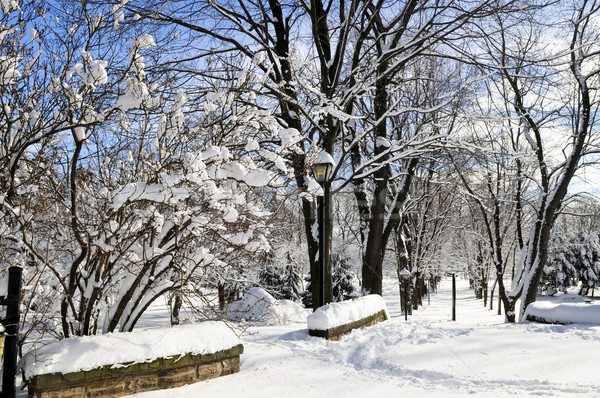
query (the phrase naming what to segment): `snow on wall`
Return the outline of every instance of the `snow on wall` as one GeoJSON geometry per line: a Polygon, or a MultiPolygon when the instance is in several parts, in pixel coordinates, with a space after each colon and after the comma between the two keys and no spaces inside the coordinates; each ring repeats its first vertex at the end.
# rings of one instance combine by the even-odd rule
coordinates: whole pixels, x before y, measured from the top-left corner
{"type": "Polygon", "coordinates": [[[231,348],[242,342],[224,322],[204,322],[203,323],[158,329],[70,338],[48,344],[27,353],[20,364],[27,378],[42,374],[59,373],[63,374],[94,369],[107,365],[113,365],[150,362],[156,359],[184,355],[190,353],[195,355],[213,353],[231,348]]]}
{"type": "Polygon", "coordinates": [[[370,316],[384,310],[388,319],[390,318],[388,313],[386,304],[381,296],[373,294],[352,300],[328,304],[321,307],[308,316],[308,330],[325,330],[344,325],[370,316]]]}
{"type": "Polygon", "coordinates": [[[529,305],[526,310],[523,319],[527,319],[527,315],[542,319],[548,322],[554,322],[568,324],[600,324],[600,303],[596,302],[592,303],[583,303],[583,298],[580,298],[579,302],[566,302],[565,298],[561,302],[553,301],[539,300],[529,305]]]}

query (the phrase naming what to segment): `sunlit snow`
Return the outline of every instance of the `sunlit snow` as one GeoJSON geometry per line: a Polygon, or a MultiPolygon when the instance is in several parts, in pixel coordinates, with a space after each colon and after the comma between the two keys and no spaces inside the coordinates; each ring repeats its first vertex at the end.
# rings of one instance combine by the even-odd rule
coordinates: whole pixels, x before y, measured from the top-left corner
{"type": "MultiPolygon", "coordinates": [[[[404,321],[404,316],[400,309],[397,282],[387,278],[384,282],[384,298],[392,320],[361,330],[356,330],[337,341],[328,341],[322,338],[309,336],[306,324],[307,311],[297,313],[284,324],[261,323],[250,327],[242,337],[245,353],[241,356],[240,373],[169,390],[167,395],[171,398],[207,396],[256,398],[273,397],[299,398],[308,396],[331,397],[462,397],[467,396],[496,397],[546,396],[567,397],[594,397],[600,389],[597,373],[600,348],[600,325],[556,325],[529,323],[506,324],[503,317],[483,307],[482,300],[476,300],[466,280],[457,279],[457,321],[451,322],[451,279],[443,280],[437,292],[431,295],[429,306],[425,297],[424,304],[404,321]]],[[[167,307],[154,304],[142,318],[140,328],[168,326],[169,319],[167,307]]],[[[135,398],[157,398],[165,396],[165,390],[136,394],[135,398]]],[[[255,304],[263,299],[274,304],[278,301],[260,293],[252,300],[255,304]]]]}

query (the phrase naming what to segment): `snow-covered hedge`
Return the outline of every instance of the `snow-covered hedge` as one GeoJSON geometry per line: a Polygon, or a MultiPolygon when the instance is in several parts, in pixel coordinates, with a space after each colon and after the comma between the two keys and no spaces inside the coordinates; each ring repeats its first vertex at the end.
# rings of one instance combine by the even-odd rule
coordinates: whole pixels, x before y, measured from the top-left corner
{"type": "Polygon", "coordinates": [[[313,313],[309,315],[307,320],[308,324],[309,334],[329,338],[337,338],[353,329],[369,326],[379,321],[389,319],[386,305],[382,297],[378,295],[370,295],[352,300],[328,304],[319,308],[313,313]]]}

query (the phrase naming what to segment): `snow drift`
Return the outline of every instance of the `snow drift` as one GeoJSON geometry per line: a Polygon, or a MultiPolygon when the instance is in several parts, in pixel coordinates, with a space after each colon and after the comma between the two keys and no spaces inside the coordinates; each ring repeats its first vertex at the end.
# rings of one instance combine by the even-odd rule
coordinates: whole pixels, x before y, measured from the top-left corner
{"type": "Polygon", "coordinates": [[[306,317],[310,311],[298,304],[290,300],[277,300],[270,294],[262,288],[251,288],[246,293],[241,300],[234,302],[227,307],[226,314],[228,318],[237,321],[246,321],[268,325],[286,325],[293,321],[306,317]]]}

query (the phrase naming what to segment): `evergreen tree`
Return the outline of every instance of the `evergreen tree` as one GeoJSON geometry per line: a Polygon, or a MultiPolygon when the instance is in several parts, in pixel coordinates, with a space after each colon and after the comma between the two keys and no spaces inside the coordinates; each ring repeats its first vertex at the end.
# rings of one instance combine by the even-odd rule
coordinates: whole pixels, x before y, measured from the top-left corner
{"type": "Polygon", "coordinates": [[[282,290],[284,283],[282,276],[281,270],[276,267],[272,265],[267,265],[259,272],[259,285],[276,299],[281,299],[283,294],[282,290]]]}
{"type": "Polygon", "coordinates": [[[575,246],[572,235],[569,239],[559,234],[553,241],[548,263],[544,269],[544,274],[541,283],[541,288],[548,296],[560,292],[566,292],[568,287],[577,283],[577,271],[576,266],[577,260],[575,250],[575,246]]]}
{"type": "Polygon", "coordinates": [[[354,276],[351,271],[351,265],[347,258],[343,258],[340,254],[336,253],[332,255],[333,281],[333,295],[336,302],[342,301],[354,298],[358,296],[357,290],[354,286],[353,282],[354,280],[354,276]]]}
{"type": "Polygon", "coordinates": [[[290,253],[288,251],[286,254],[287,260],[287,264],[283,271],[282,283],[283,283],[281,290],[282,298],[294,301],[298,301],[301,299],[302,291],[302,278],[300,274],[295,270],[290,253]]]}
{"type": "Polygon", "coordinates": [[[590,288],[593,288],[599,285],[600,263],[600,240],[598,234],[594,233],[586,236],[580,235],[579,237],[582,242],[579,253],[579,260],[578,264],[579,268],[579,276],[581,283],[581,287],[579,291],[579,295],[587,295],[590,288]]]}
{"type": "Polygon", "coordinates": [[[590,288],[594,288],[600,284],[600,238],[599,233],[589,234],[579,231],[566,238],[560,236],[554,239],[553,246],[549,258],[548,263],[544,269],[544,274],[541,283],[541,288],[549,295],[553,294],[559,291],[566,292],[568,288],[581,284],[578,294],[583,295],[588,294],[590,288]]]}
{"type": "Polygon", "coordinates": [[[312,294],[311,277],[307,275],[304,279],[306,283],[305,288],[301,295],[302,303],[305,308],[312,308],[312,294]]]}

